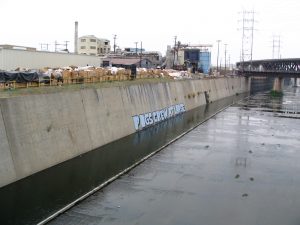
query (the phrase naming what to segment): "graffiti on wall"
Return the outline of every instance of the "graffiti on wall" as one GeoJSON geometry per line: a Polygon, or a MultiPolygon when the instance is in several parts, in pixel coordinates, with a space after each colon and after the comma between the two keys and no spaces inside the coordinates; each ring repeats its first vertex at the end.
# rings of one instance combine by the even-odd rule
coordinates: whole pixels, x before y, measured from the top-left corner
{"type": "Polygon", "coordinates": [[[155,124],[160,122],[177,115],[182,113],[186,111],[184,104],[176,104],[157,111],[150,112],[138,115],[133,116],[132,119],[133,117],[134,126],[136,130],[140,130],[144,129],[144,128],[155,124]]]}

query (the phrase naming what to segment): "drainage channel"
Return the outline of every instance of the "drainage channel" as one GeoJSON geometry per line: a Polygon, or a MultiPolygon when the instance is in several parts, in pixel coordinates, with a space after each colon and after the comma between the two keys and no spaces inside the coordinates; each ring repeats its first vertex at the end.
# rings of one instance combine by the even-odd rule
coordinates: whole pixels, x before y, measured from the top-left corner
{"type": "Polygon", "coordinates": [[[2,204],[0,204],[1,220],[1,224],[44,224],[71,207],[108,184],[158,152],[193,129],[197,126],[235,102],[245,97],[245,94],[223,99],[187,112],[156,125],[101,147],[43,171],[4,187],[0,189],[0,196],[2,204]]]}

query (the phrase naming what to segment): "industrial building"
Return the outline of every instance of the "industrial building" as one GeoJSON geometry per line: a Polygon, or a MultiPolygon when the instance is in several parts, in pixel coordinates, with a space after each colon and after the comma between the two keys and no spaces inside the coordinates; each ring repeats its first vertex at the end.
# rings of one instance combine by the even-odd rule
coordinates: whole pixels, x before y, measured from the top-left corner
{"type": "Polygon", "coordinates": [[[46,67],[55,68],[55,67],[76,66],[84,66],[89,65],[98,67],[102,65],[102,61],[103,57],[95,56],[83,55],[68,53],[51,52],[41,51],[35,51],[34,48],[27,47],[22,47],[20,50],[20,46],[10,47],[11,48],[0,47],[0,70],[14,70],[18,68],[39,69],[46,67]],[[28,48],[31,50],[26,50],[28,48]]]}
{"type": "Polygon", "coordinates": [[[151,60],[152,65],[154,68],[161,67],[162,63],[162,56],[160,52],[156,51],[144,51],[146,52],[142,53],[143,58],[145,58],[149,60],[150,62],[151,60]]]}
{"type": "Polygon", "coordinates": [[[194,72],[198,71],[205,74],[209,74],[210,70],[211,62],[211,53],[210,48],[211,50],[212,45],[204,44],[194,45],[184,44],[180,44],[180,43],[175,47],[171,48],[171,46],[168,46],[166,56],[166,60],[165,64],[166,68],[185,69],[189,69],[189,68],[194,72]]]}
{"type": "Polygon", "coordinates": [[[103,39],[95,37],[97,36],[91,35],[85,35],[87,36],[83,36],[78,39],[78,53],[81,54],[96,56],[99,56],[109,54],[111,49],[110,41],[107,39],[103,39]]]}
{"type": "Polygon", "coordinates": [[[153,68],[153,64],[152,63],[149,59],[145,58],[139,59],[141,58],[137,58],[119,57],[114,57],[112,58],[107,58],[103,59],[103,66],[110,66],[127,68],[129,66],[135,65],[136,67],[149,68],[153,68]]]}
{"type": "Polygon", "coordinates": [[[142,51],[142,53],[146,51],[145,50],[144,48],[140,49],[142,48],[135,48],[128,47],[124,48],[124,53],[140,54],[142,51]]]}
{"type": "MultiPolygon", "coordinates": [[[[162,56],[160,52],[156,51],[147,51],[143,48],[137,48],[127,47],[123,50],[119,49],[115,54],[112,53],[107,56],[107,59],[111,59],[115,58],[126,59],[131,60],[142,59],[142,63],[138,63],[136,67],[151,68],[156,68],[161,66],[162,64],[162,56]]],[[[104,66],[109,64],[104,62],[104,66]]]]}
{"type": "Polygon", "coordinates": [[[6,44],[2,44],[1,46],[0,44],[0,48],[3,49],[12,49],[23,50],[32,51],[36,51],[37,49],[33,47],[22,46],[10,45],[6,44]]]}
{"type": "MultiPolygon", "coordinates": [[[[156,51],[145,51],[145,49],[139,49],[129,48],[125,48],[125,50],[123,53],[124,56],[127,57],[140,57],[141,53],[142,54],[142,58],[145,58],[149,60],[150,61],[153,68],[160,67],[162,64],[162,55],[160,52],[156,51]]],[[[149,68],[148,66],[147,68],[149,68]]]]}

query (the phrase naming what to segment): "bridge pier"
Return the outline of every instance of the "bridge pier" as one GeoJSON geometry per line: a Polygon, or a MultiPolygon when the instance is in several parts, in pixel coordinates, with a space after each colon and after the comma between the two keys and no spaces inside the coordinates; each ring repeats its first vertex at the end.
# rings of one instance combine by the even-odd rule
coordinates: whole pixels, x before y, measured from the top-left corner
{"type": "Polygon", "coordinates": [[[282,84],[283,78],[281,77],[277,77],[274,79],[273,88],[271,94],[274,96],[278,96],[282,95],[282,84]]]}
{"type": "Polygon", "coordinates": [[[298,86],[297,85],[297,77],[294,77],[294,87],[298,86]]]}

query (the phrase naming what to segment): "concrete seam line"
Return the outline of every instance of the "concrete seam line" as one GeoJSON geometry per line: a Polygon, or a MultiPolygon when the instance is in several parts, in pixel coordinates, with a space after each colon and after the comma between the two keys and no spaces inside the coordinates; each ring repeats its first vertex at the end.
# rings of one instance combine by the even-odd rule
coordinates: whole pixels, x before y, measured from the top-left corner
{"type": "MultiPolygon", "coordinates": [[[[88,132],[88,136],[91,144],[89,145],[91,145],[90,148],[93,148],[93,141],[91,139],[91,134],[90,127],[88,122],[86,109],[85,104],[85,97],[82,90],[79,91],[80,95],[80,98],[83,109],[84,114],[84,118],[87,128],[88,132]]],[[[79,149],[78,151],[80,151],[79,149]]]]}
{"type": "Polygon", "coordinates": [[[0,103],[0,111],[2,118],[4,126],[6,138],[7,140],[9,151],[13,165],[14,170],[15,174],[15,179],[13,180],[16,180],[16,175],[17,173],[15,163],[14,157],[13,157],[11,145],[7,130],[8,130],[7,127],[8,127],[6,123],[6,120],[4,118],[3,109],[2,111],[3,105],[3,100],[1,100],[0,103]]]}
{"type": "Polygon", "coordinates": [[[132,165],[106,181],[77,199],[70,203],[53,214],[40,222],[36,225],[42,225],[47,223],[55,218],[64,212],[71,208],[78,203],[82,201],[99,190],[103,188],[118,178],[139,165],[145,161],[165,148],[185,135],[195,129],[199,126],[207,121],[214,116],[236,103],[234,102],[221,109],[209,116],[199,123],[189,129],[183,133],[173,139],[153,152],[143,158],[132,165]]]}

